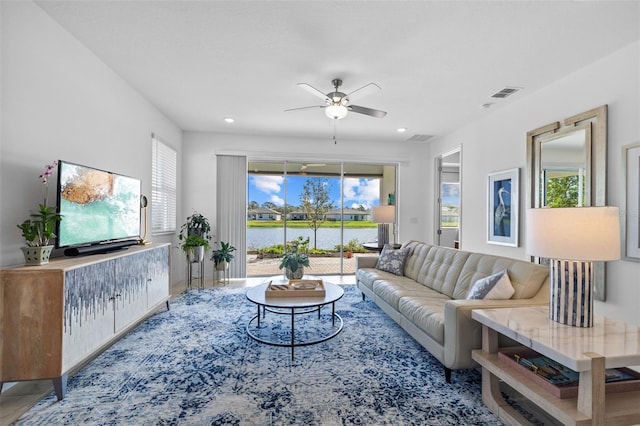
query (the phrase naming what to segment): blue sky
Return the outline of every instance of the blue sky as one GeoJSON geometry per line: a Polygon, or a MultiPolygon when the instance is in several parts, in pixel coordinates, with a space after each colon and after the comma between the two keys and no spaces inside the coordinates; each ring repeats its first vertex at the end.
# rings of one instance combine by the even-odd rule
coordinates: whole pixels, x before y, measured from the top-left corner
{"type": "Polygon", "coordinates": [[[442,183],[442,204],[460,204],[460,183],[442,183]]]}
{"type": "MultiPolygon", "coordinates": [[[[380,188],[380,179],[345,178],[344,200],[346,208],[358,208],[361,204],[367,209],[379,204],[380,188]]],[[[261,205],[269,200],[279,206],[284,206],[284,176],[272,176],[254,175],[249,177],[248,200],[257,202],[261,205]]],[[[287,181],[287,198],[288,204],[296,206],[300,205],[300,195],[303,191],[303,186],[309,176],[288,176],[287,181]]],[[[340,204],[340,178],[329,178],[331,198],[337,208],[340,204]]]]}

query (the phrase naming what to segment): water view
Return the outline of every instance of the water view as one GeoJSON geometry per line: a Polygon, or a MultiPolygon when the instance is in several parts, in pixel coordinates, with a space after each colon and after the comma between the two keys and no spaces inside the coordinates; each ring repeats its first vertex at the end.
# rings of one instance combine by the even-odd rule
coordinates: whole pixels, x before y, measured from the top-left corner
{"type": "MultiPolygon", "coordinates": [[[[272,227],[274,228],[247,228],[247,250],[254,250],[274,245],[283,243],[284,228],[272,227]]],[[[334,250],[336,245],[340,244],[341,233],[341,229],[337,228],[320,228],[317,232],[317,249],[334,250]]],[[[360,243],[373,242],[377,241],[377,228],[368,228],[344,229],[344,243],[348,243],[351,239],[357,239],[360,243]]],[[[287,234],[287,240],[292,240],[301,235],[303,238],[310,237],[310,247],[314,247],[314,234],[312,229],[308,228],[289,228],[287,234]]]]}

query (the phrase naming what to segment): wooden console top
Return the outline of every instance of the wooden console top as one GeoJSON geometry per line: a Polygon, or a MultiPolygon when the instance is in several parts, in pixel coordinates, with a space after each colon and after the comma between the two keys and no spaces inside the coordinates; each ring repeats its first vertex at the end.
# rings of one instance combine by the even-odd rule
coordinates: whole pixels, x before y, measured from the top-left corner
{"type": "Polygon", "coordinates": [[[67,256],[51,258],[48,264],[33,266],[26,266],[24,265],[5,268],[4,270],[16,271],[35,270],[67,270],[103,262],[107,260],[114,259],[140,252],[170,245],[169,243],[152,243],[150,244],[129,246],[123,249],[103,254],[96,254],[81,256],[67,256]]]}

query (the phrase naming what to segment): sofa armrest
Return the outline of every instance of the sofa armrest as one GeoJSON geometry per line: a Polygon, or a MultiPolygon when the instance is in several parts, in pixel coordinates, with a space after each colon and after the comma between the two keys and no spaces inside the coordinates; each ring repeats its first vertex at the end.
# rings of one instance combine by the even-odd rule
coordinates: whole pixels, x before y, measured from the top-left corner
{"type": "Polygon", "coordinates": [[[451,300],[446,302],[444,312],[445,327],[444,346],[445,366],[452,369],[469,368],[475,364],[471,357],[471,350],[481,348],[482,340],[482,325],[470,317],[473,309],[481,309],[519,307],[537,305],[547,305],[549,301],[542,298],[527,299],[489,300],[451,300]]]}
{"type": "Polygon", "coordinates": [[[356,256],[356,269],[365,268],[375,268],[379,256],[356,256]]]}

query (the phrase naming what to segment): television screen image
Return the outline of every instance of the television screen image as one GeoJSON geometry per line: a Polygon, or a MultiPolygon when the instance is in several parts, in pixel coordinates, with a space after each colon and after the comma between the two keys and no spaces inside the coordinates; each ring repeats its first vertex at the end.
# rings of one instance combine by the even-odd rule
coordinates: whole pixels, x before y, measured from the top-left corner
{"type": "Polygon", "coordinates": [[[58,170],[58,210],[64,216],[58,226],[57,247],[71,247],[136,238],[140,236],[140,206],[141,184],[137,179],[60,160],[58,170]]]}

